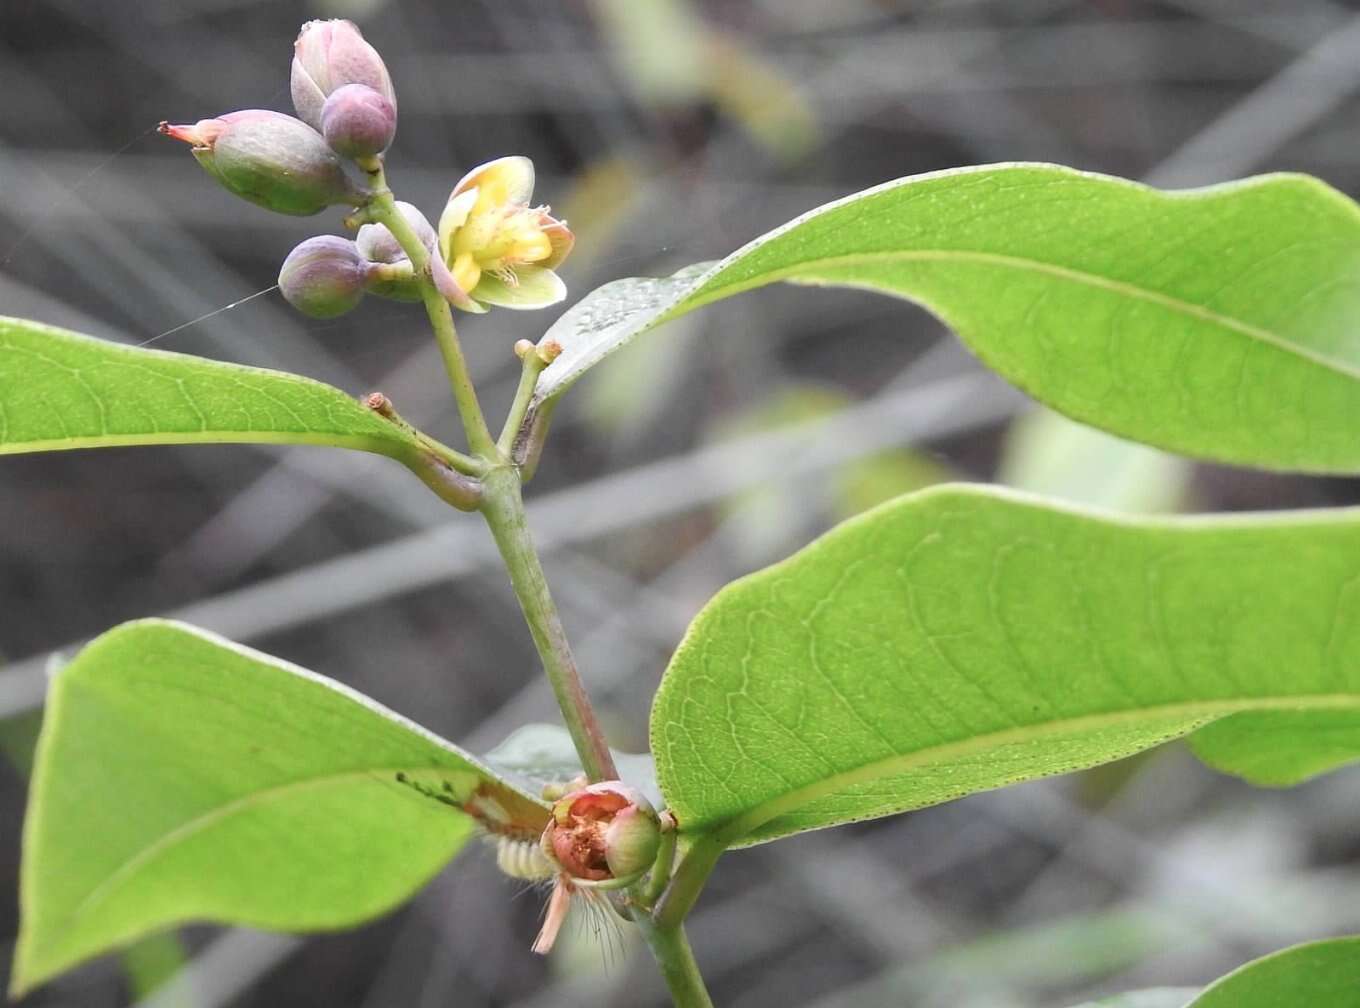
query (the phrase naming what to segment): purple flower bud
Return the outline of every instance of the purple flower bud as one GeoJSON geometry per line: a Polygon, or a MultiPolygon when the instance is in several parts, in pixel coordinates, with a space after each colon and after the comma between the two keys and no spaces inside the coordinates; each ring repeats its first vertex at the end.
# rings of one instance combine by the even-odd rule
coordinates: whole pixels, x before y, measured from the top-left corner
{"type": "Polygon", "coordinates": [[[333,204],[359,205],[366,196],[346,175],[340,160],[321,135],[300,120],[269,110],[242,110],[189,125],[160,124],[160,132],[193,145],[192,152],[201,165],[228,190],[267,209],[286,214],[302,216],[313,215],[333,204]]]}
{"type": "Polygon", "coordinates": [[[391,143],[395,135],[396,117],[395,109],[389,100],[375,90],[363,84],[348,84],[337,89],[326,99],[321,112],[322,133],[330,147],[342,156],[357,160],[371,158],[383,153],[391,143]]]}
{"type": "Polygon", "coordinates": [[[378,52],[365,40],[356,25],[346,20],[317,20],[304,24],[296,41],[290,83],[294,105],[299,117],[318,130],[322,129],[322,111],[326,98],[346,84],[363,84],[377,92],[391,104],[394,121],[397,102],[388,72],[378,52]]]}
{"type": "Polygon", "coordinates": [[[279,285],[284,298],[303,314],[320,319],[333,318],[352,310],[362,298],[371,266],[360,254],[354,242],[338,236],[323,235],[307,239],[294,248],[285,259],[279,274],[279,285]]]}
{"type": "MultiPolygon", "coordinates": [[[[407,258],[406,254],[387,227],[381,224],[372,223],[361,226],[355,240],[362,255],[371,262],[386,263],[395,263],[407,258]]],[[[397,200],[396,208],[409,223],[427,249],[433,249],[438,238],[433,227],[417,207],[407,202],[397,200]]]]}

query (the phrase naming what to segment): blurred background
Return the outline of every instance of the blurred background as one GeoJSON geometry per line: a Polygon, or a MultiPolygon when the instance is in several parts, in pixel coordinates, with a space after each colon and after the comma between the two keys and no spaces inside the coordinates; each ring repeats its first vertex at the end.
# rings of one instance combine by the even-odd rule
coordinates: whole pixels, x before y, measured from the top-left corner
{"type": "MultiPolygon", "coordinates": [[[[6,0],[0,6],[0,309],[121,341],[300,371],[358,394],[381,388],[411,420],[453,440],[456,423],[420,311],[373,299],[337,322],[314,323],[286,310],[269,288],[288,249],[339,220],[276,217],[233,199],[153,127],[247,107],[286,108],[291,39],[309,17],[353,17],[388,60],[401,102],[388,174],[399,194],[436,217],[454,181],[472,165],[511,152],[534,158],[539,191],[580,237],[563,271],[575,298],[619,275],[657,275],[722,254],[798,213],[851,191],[910,173],[999,160],[1049,160],[1183,188],[1278,168],[1314,172],[1352,195],[1360,193],[1360,5],[1327,0],[918,0],[334,0],[6,0]]],[[[615,746],[643,749],[649,700],[675,642],[696,610],[727,580],[783,557],[839,520],[889,497],[944,479],[996,481],[1128,512],[1288,508],[1360,502],[1360,484],[1191,464],[1116,441],[1042,412],[985,372],[921,309],[871,294],[789,288],[759,290],[672,324],[602,365],[567,396],[529,499],[549,575],[615,746]]],[[[722,1006],[1054,1008],[1130,987],[1200,984],[1247,959],[1296,941],[1360,929],[1359,770],[1277,794],[1214,775],[1176,745],[1106,768],[734,854],[724,859],[690,923],[697,955],[722,1006]]],[[[226,447],[111,450],[4,459],[0,473],[0,839],[0,982],[15,936],[20,822],[47,658],[127,618],[172,613],[350,683],[475,751],[554,711],[528,637],[478,521],[449,511],[399,467],[355,452],[226,447]]],[[[98,961],[31,995],[25,1006],[188,1008],[557,1008],[667,1004],[649,959],[625,939],[607,951],[583,928],[546,960],[528,954],[541,901],[495,873],[488,851],[475,844],[403,910],[349,933],[301,938],[197,926],[98,961]]],[[[510,344],[539,336],[561,309],[465,318],[461,331],[491,414],[501,415],[519,372],[510,344]]]]}

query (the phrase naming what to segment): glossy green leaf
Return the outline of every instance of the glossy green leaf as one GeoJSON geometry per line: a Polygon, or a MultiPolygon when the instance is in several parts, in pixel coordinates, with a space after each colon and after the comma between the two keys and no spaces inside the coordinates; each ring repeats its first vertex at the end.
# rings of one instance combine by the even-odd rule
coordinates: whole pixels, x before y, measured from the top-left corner
{"type": "MultiPolygon", "coordinates": [[[[652,747],[663,792],[685,831],[712,833],[723,844],[749,844],[804,830],[895,813],[1038,777],[1076,770],[1130,754],[1234,715],[1257,724],[1288,724],[1299,710],[1360,721],[1360,509],[1239,516],[1123,520],[1060,507],[1015,492],[956,486],[923,491],[845,523],[788,560],[726,587],[697,616],[666,672],[652,712],[652,747]]],[[[1360,757],[1360,731],[1348,747],[1295,734],[1287,770],[1315,772],[1360,757]]],[[[1213,763],[1230,770],[1258,772],[1260,759],[1213,747],[1213,763]]]]}
{"type": "Polygon", "coordinates": [[[339,389],[298,375],[109,342],[31,321],[0,317],[0,454],[111,446],[240,442],[330,445],[374,452],[405,460],[420,450],[417,442],[400,428],[384,420],[339,389]]]}
{"type": "Polygon", "coordinates": [[[1126,437],[1187,454],[1259,466],[1329,472],[1360,472],[1360,443],[1353,420],[1360,415],[1360,215],[1355,204],[1320,181],[1300,175],[1271,175],[1204,189],[1167,193],[1125,180],[1040,164],[1001,164],[933,173],[898,180],[826,205],[762,236],[703,273],[610,283],[563,316],[549,332],[566,350],[540,377],[535,405],[546,404],[613,349],[660,322],[727,296],[777,281],[858,287],[912,299],[939,315],[991,367],[1054,409],[1126,437]]]}
{"type": "Polygon", "coordinates": [[[538,829],[545,805],[496,778],[482,763],[359,694],[322,677],[190,627],[158,620],[124,624],[92,642],[56,677],[49,698],[25,825],[21,888],[22,919],[12,983],[17,994],[76,963],[168,925],[202,919],[280,930],[328,929],[346,926],[384,912],[410,895],[452,857],[474,832],[474,818],[530,816],[538,829]]]}
{"type": "Polygon", "coordinates": [[[1360,938],[1349,937],[1302,944],[1253,961],[1212,984],[1186,1008],[1326,1008],[1352,1008],[1360,1003],[1360,938]]]}
{"type": "Polygon", "coordinates": [[[1077,1008],[1188,1008],[1199,990],[1198,988],[1158,988],[1122,994],[1077,1006],[1077,1008]]]}

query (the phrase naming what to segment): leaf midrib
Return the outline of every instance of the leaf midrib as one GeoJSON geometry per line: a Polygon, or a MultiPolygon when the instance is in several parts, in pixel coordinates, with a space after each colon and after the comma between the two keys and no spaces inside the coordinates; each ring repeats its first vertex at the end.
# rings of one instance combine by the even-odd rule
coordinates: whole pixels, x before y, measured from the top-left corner
{"type": "MultiPolygon", "coordinates": [[[[1128,709],[1054,720],[985,734],[875,760],[785,792],[748,810],[693,832],[715,836],[725,848],[741,842],[756,829],[811,802],[858,784],[1016,742],[1031,741],[1049,734],[1095,729],[1156,719],[1202,719],[1175,737],[1180,737],[1209,723],[1234,714],[1256,711],[1360,708],[1360,694],[1321,694],[1309,696],[1288,695],[1234,700],[1200,701],[1128,709]]],[[[1106,762],[1097,760],[1093,763],[1068,766],[1065,773],[1106,762]]]]}
{"type": "MultiPolygon", "coordinates": [[[[772,283],[807,275],[815,278],[817,270],[898,261],[957,261],[978,263],[1044,274],[1144,301],[1233,331],[1360,382],[1360,364],[1353,366],[1334,359],[1263,328],[1161,292],[1097,274],[1024,257],[963,250],[920,249],[851,254],[803,261],[785,268],[762,273],[753,278],[706,289],[702,281],[695,293],[684,298],[652,320],[647,329],[718,300],[772,283]]],[[[866,282],[860,285],[880,290],[882,285],[866,282]]],[[[858,286],[837,281],[840,286],[858,286]]]]}

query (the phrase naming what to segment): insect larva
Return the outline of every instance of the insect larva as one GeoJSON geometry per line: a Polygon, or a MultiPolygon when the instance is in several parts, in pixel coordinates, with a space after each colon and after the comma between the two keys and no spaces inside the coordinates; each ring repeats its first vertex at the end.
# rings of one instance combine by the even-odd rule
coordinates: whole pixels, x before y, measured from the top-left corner
{"type": "Polygon", "coordinates": [[[559,870],[543,853],[537,841],[512,838],[508,836],[495,836],[497,865],[503,873],[512,878],[531,882],[544,881],[552,878],[559,870]]]}

